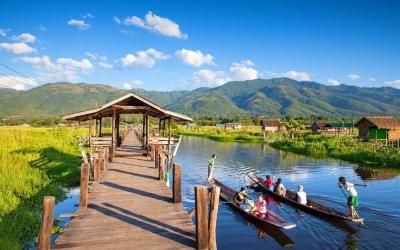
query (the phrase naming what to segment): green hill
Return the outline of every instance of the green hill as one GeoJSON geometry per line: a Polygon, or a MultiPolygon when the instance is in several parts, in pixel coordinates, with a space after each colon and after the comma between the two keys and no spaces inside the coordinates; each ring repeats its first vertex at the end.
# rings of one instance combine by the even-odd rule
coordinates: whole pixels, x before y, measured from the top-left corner
{"type": "MultiPolygon", "coordinates": [[[[201,88],[190,91],[173,91],[169,92],[155,91],[147,91],[140,89],[133,89],[134,92],[168,109],[190,115],[199,116],[262,115],[278,116],[282,115],[303,116],[315,115],[324,116],[340,116],[344,117],[368,115],[377,115],[388,114],[400,116],[400,90],[388,87],[376,88],[369,88],[344,85],[334,86],[329,86],[313,82],[305,82],[284,78],[275,78],[270,80],[260,79],[237,82],[231,82],[215,88],[201,88]]],[[[38,116],[62,115],[96,107],[125,94],[130,92],[106,85],[81,83],[77,84],[65,83],[51,83],[25,91],[19,91],[7,89],[0,89],[0,117],[19,116],[29,117],[38,116]]]]}

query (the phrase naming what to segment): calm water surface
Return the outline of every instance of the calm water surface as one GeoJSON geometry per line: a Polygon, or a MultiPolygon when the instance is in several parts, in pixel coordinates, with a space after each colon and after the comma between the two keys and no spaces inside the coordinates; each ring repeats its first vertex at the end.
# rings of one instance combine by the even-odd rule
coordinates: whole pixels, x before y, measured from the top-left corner
{"type": "Polygon", "coordinates": [[[346,201],[337,184],[338,177],[343,175],[351,182],[368,184],[367,188],[357,186],[360,202],[359,215],[366,219],[366,226],[362,227],[349,223],[334,223],[303,212],[283,203],[278,203],[268,206],[286,220],[298,224],[295,229],[280,231],[268,229],[265,235],[245,220],[225,203],[220,203],[218,218],[217,239],[219,249],[278,249],[285,245],[291,245],[290,249],[400,249],[400,181],[395,171],[375,171],[344,162],[327,160],[317,160],[277,150],[259,145],[250,145],[234,143],[223,143],[195,137],[183,137],[176,161],[183,164],[182,190],[185,207],[189,210],[194,209],[194,185],[207,185],[207,159],[213,153],[217,153],[216,167],[214,177],[224,183],[236,189],[248,184],[250,180],[246,177],[247,173],[254,172],[264,176],[268,174],[278,177],[282,177],[286,187],[293,190],[301,183],[309,196],[347,213],[346,201]]]}

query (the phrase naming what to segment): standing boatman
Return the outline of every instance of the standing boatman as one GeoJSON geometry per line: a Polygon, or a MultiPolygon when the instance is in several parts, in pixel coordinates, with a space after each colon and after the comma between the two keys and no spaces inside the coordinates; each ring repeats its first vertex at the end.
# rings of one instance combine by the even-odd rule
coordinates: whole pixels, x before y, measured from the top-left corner
{"type": "Polygon", "coordinates": [[[338,182],[340,189],[344,188],[347,192],[347,204],[349,208],[350,214],[351,219],[356,219],[357,214],[355,208],[359,206],[358,194],[355,188],[355,186],[362,186],[367,187],[367,184],[357,184],[351,183],[346,181],[345,177],[341,176],[340,178],[339,176],[338,182]]]}
{"type": "Polygon", "coordinates": [[[209,181],[213,178],[214,166],[215,162],[216,154],[211,154],[213,155],[209,158],[208,163],[208,181],[209,181]]]}

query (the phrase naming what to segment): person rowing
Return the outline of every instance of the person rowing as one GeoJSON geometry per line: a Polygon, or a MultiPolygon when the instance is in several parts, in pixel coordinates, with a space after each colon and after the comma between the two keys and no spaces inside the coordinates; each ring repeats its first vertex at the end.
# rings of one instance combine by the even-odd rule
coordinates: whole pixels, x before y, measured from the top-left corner
{"type": "Polygon", "coordinates": [[[351,183],[346,181],[345,177],[341,176],[338,180],[339,187],[342,189],[343,187],[347,192],[347,204],[349,208],[350,214],[351,219],[356,219],[357,214],[356,213],[355,208],[358,207],[359,203],[358,194],[355,188],[355,186],[362,186],[367,187],[367,184],[357,184],[351,183]]]}
{"type": "Polygon", "coordinates": [[[241,187],[240,191],[235,194],[234,199],[235,203],[240,206],[241,205],[243,205],[245,201],[248,196],[246,191],[244,187],[241,187]]]}
{"type": "Polygon", "coordinates": [[[213,155],[209,158],[208,163],[208,180],[210,181],[213,177],[214,167],[216,156],[216,154],[211,154],[213,155]]]}

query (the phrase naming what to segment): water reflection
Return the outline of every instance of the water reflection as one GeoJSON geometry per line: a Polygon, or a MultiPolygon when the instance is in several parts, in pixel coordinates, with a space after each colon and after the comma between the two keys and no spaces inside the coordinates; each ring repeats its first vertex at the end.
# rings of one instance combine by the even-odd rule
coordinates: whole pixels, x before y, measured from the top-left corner
{"type": "MultiPolygon", "coordinates": [[[[237,189],[250,183],[246,176],[250,171],[263,176],[268,174],[283,178],[286,188],[295,189],[300,183],[304,186],[309,196],[327,205],[347,213],[346,203],[337,185],[337,178],[343,175],[351,182],[358,182],[369,181],[369,187],[357,189],[360,200],[359,216],[366,218],[367,228],[359,227],[336,221],[329,221],[297,210],[286,204],[277,203],[270,208],[286,220],[297,224],[297,228],[290,230],[285,230],[283,235],[296,243],[292,249],[347,249],[358,248],[367,249],[386,248],[400,248],[400,199],[397,199],[400,189],[398,172],[381,170],[377,171],[368,171],[354,164],[332,160],[313,159],[299,155],[280,151],[266,146],[231,143],[223,143],[195,137],[184,137],[178,154],[177,161],[183,164],[182,182],[184,205],[190,209],[194,207],[194,196],[193,191],[195,185],[207,185],[207,159],[213,153],[217,154],[215,178],[233,188],[237,189]]],[[[257,231],[252,224],[248,223],[225,204],[221,204],[218,217],[217,238],[219,249],[252,249],[269,248],[276,249],[286,245],[279,242],[276,237],[270,235],[271,230],[257,231]],[[263,236],[263,231],[270,237],[258,238],[263,236]]]]}

